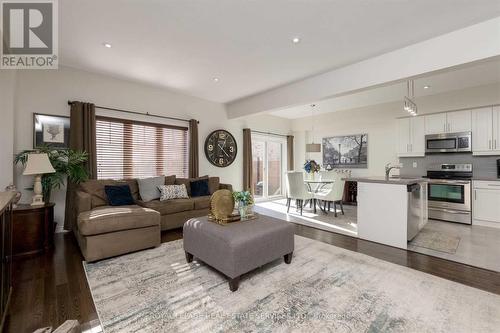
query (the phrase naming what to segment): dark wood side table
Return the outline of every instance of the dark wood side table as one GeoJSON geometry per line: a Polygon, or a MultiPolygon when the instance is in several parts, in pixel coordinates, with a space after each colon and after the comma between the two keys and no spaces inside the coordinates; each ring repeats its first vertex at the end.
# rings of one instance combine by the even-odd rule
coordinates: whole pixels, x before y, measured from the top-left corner
{"type": "Polygon", "coordinates": [[[53,247],[55,226],[54,225],[54,203],[48,203],[42,206],[32,206],[28,204],[21,204],[13,209],[13,253],[14,257],[34,254],[42,252],[53,247]]]}

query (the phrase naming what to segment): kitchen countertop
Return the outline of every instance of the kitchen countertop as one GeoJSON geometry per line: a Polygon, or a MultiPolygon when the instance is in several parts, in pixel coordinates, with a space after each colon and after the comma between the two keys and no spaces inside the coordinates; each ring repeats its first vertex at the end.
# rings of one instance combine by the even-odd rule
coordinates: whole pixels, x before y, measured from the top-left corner
{"type": "Polygon", "coordinates": [[[391,177],[388,179],[382,176],[383,177],[353,177],[343,178],[343,180],[348,181],[358,182],[373,183],[389,184],[396,185],[410,185],[408,184],[427,182],[427,179],[423,178],[413,177],[415,178],[404,178],[406,177],[399,178],[391,177]]]}
{"type": "Polygon", "coordinates": [[[475,181],[499,181],[500,183],[500,179],[496,177],[489,177],[485,176],[487,177],[473,177],[472,180],[475,181]]]}

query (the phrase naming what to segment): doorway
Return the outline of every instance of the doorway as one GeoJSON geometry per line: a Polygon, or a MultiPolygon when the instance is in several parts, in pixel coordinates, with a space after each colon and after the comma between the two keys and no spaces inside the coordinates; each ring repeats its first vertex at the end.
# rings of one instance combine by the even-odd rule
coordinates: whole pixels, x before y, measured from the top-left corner
{"type": "Polygon", "coordinates": [[[286,167],[287,160],[286,155],[286,139],[279,137],[252,134],[252,158],[253,166],[252,189],[256,200],[264,200],[282,197],[284,193],[284,182],[283,178],[286,167]]]}

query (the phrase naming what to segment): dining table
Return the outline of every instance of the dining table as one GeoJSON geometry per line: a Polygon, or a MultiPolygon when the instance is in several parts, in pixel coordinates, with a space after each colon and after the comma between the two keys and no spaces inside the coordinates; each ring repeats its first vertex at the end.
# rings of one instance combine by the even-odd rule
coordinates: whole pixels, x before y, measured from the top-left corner
{"type": "MultiPolygon", "coordinates": [[[[307,180],[307,178],[304,182],[308,188],[309,192],[313,193],[313,194],[317,193],[323,189],[326,186],[334,183],[334,181],[332,180],[325,180],[313,179],[307,180]]],[[[319,200],[313,197],[311,200],[311,204],[313,208],[315,215],[317,212],[317,206],[319,207],[321,211],[324,211],[320,204],[319,206],[318,204],[319,200]]]]}

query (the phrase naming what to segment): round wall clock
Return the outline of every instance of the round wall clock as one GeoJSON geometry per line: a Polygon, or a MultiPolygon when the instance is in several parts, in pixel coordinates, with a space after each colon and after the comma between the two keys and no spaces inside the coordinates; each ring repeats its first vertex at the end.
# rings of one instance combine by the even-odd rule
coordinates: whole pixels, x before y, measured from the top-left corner
{"type": "Polygon", "coordinates": [[[233,163],[236,157],[237,153],[237,144],[232,134],[225,130],[216,130],[210,133],[206,139],[204,148],[207,159],[214,165],[220,167],[226,167],[233,163]]]}

